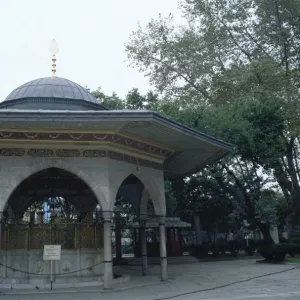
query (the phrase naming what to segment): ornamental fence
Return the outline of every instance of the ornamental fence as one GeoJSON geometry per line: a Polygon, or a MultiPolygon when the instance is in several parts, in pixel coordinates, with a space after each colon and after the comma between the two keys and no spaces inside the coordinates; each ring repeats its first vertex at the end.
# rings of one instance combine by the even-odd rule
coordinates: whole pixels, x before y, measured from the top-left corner
{"type": "Polygon", "coordinates": [[[0,250],[40,250],[44,248],[44,245],[51,244],[58,244],[62,246],[62,249],[94,249],[103,248],[103,219],[94,212],[84,213],[71,213],[62,215],[51,212],[34,212],[30,211],[20,214],[16,214],[2,213],[0,225],[0,250]]]}

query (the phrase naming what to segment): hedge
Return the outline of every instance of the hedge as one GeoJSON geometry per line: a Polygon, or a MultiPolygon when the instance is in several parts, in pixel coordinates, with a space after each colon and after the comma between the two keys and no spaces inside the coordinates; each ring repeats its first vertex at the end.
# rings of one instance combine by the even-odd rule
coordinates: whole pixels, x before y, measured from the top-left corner
{"type": "Polygon", "coordinates": [[[272,261],[272,260],[280,262],[284,261],[287,254],[293,256],[298,252],[298,248],[299,248],[298,244],[292,243],[279,243],[281,244],[277,244],[269,246],[264,246],[259,248],[258,251],[262,257],[263,257],[267,260],[272,261]]]}
{"type": "Polygon", "coordinates": [[[199,258],[206,257],[207,257],[209,252],[212,252],[212,256],[216,256],[220,254],[226,254],[224,253],[228,251],[234,256],[236,256],[240,250],[242,250],[246,251],[249,255],[253,255],[256,249],[257,250],[260,246],[264,245],[264,241],[262,240],[248,240],[248,247],[245,240],[241,241],[236,240],[232,240],[232,241],[225,242],[227,241],[216,243],[210,243],[199,245],[192,245],[190,253],[194,256],[199,258]]]}

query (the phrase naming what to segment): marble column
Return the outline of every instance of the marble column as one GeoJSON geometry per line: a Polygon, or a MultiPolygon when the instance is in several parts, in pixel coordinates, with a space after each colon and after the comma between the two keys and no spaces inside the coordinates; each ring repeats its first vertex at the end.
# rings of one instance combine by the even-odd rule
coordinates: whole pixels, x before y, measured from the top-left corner
{"type": "Polygon", "coordinates": [[[116,210],[115,213],[115,233],[116,251],[116,261],[117,263],[121,263],[122,257],[122,248],[121,231],[121,216],[120,211],[116,210]]]}
{"type": "Polygon", "coordinates": [[[112,237],[111,220],[111,216],[109,212],[108,214],[104,214],[104,288],[106,289],[110,289],[112,288],[113,274],[112,251],[112,237]]]}
{"type": "Polygon", "coordinates": [[[147,248],[147,244],[146,231],[145,227],[146,225],[146,221],[144,220],[142,221],[140,221],[140,231],[141,245],[142,263],[142,275],[145,276],[147,272],[148,266],[147,248]]]}
{"type": "Polygon", "coordinates": [[[168,280],[167,263],[167,255],[166,242],[166,238],[165,221],[163,217],[160,221],[159,226],[159,231],[160,249],[160,254],[161,276],[161,280],[164,281],[168,280]]]}
{"type": "MultiPolygon", "coordinates": [[[[2,221],[0,218],[0,250],[1,254],[3,257],[4,258],[4,252],[5,248],[3,244],[2,246],[3,239],[2,238],[2,221]]],[[[0,266],[0,275],[1,277],[5,277],[5,268],[2,264],[2,266],[0,266]]],[[[6,264],[6,263],[4,259],[3,258],[3,264],[7,265],[6,264]]],[[[1,218],[3,217],[2,215],[1,218]]]]}

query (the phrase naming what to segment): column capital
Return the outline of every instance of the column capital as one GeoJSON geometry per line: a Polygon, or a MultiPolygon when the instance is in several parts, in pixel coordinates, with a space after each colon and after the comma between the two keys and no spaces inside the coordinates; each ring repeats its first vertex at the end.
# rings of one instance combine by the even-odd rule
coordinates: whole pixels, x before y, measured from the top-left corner
{"type": "Polygon", "coordinates": [[[110,211],[102,211],[103,220],[106,222],[111,222],[112,220],[112,212],[110,211]]]}
{"type": "Polygon", "coordinates": [[[149,215],[145,214],[140,214],[139,219],[140,221],[144,221],[147,220],[147,216],[149,215]]]}
{"type": "Polygon", "coordinates": [[[141,220],[139,221],[140,227],[141,228],[145,228],[146,226],[147,220],[141,220]]]}
{"type": "Polygon", "coordinates": [[[166,226],[165,225],[166,221],[166,217],[164,216],[158,218],[159,224],[160,225],[166,226]]]}

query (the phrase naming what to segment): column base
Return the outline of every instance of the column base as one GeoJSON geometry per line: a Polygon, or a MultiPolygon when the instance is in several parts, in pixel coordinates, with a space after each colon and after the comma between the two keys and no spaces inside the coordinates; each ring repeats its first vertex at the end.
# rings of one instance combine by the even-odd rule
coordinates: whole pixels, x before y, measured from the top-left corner
{"type": "Polygon", "coordinates": [[[167,257],[162,257],[160,258],[161,270],[161,281],[167,281],[168,279],[167,263],[167,257]]]}
{"type": "Polygon", "coordinates": [[[112,289],[113,277],[113,267],[112,262],[104,262],[104,278],[103,282],[104,284],[104,289],[112,289]]]}
{"type": "Polygon", "coordinates": [[[147,255],[142,255],[142,276],[146,276],[147,275],[148,263],[148,259],[147,255]]]}

